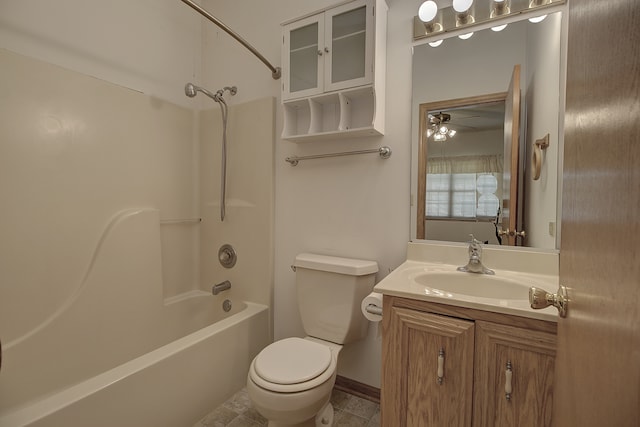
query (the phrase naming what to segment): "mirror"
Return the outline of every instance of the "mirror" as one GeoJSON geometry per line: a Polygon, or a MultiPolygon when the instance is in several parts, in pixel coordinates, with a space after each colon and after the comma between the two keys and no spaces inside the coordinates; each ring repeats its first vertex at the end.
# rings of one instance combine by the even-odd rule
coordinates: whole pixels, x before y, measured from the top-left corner
{"type": "Polygon", "coordinates": [[[514,245],[550,249],[559,249],[559,157],[562,140],[560,108],[563,104],[561,42],[563,19],[560,11],[535,24],[525,20],[511,23],[501,31],[484,30],[476,32],[470,39],[449,38],[435,48],[426,43],[414,47],[413,63],[412,154],[412,239],[421,239],[466,242],[472,232],[478,239],[491,244],[514,245]],[[436,131],[442,122],[456,134],[444,140],[436,131]],[[513,86],[514,68],[520,68],[519,88],[509,95],[509,88],[513,86]],[[542,152],[534,142],[548,134],[549,145],[542,152]],[[520,112],[513,114],[513,99],[520,99],[520,112]]]}

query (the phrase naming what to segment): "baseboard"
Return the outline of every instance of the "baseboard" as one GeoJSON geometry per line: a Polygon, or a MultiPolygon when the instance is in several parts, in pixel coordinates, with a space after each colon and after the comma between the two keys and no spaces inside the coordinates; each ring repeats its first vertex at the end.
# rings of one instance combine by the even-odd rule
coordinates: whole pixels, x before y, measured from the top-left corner
{"type": "Polygon", "coordinates": [[[380,389],[342,376],[337,376],[334,388],[348,393],[380,404],[380,389]]]}

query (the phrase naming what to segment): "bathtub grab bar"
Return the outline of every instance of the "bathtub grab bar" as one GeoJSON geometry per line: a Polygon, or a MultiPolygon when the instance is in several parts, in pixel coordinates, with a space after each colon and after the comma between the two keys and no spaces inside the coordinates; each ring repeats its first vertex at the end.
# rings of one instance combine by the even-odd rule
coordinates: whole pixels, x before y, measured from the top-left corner
{"type": "Polygon", "coordinates": [[[222,282],[213,286],[212,289],[212,293],[213,295],[217,295],[221,292],[227,290],[231,288],[231,284],[230,281],[226,280],[222,282]]]}
{"type": "Polygon", "coordinates": [[[198,223],[202,222],[202,218],[182,218],[178,219],[168,219],[160,220],[160,224],[162,225],[171,224],[192,223],[198,223]]]}

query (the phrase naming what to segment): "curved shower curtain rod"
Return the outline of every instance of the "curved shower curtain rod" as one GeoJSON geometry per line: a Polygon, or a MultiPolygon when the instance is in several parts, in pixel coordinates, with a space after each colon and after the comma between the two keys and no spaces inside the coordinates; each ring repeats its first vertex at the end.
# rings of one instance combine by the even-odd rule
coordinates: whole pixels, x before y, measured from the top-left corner
{"type": "Polygon", "coordinates": [[[273,66],[267,59],[250,44],[226,25],[208,12],[200,6],[195,3],[191,0],[180,0],[186,4],[226,32],[244,46],[266,65],[272,72],[272,77],[276,80],[281,77],[281,68],[273,66]]]}

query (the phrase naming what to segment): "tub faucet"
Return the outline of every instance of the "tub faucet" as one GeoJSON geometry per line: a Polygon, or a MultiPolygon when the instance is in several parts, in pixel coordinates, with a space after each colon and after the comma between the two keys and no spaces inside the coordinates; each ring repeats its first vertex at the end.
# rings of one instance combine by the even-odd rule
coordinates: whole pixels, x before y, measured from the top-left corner
{"type": "Polygon", "coordinates": [[[221,292],[225,290],[227,290],[231,288],[231,282],[227,280],[213,286],[212,289],[212,293],[213,295],[217,295],[221,292]]]}
{"type": "Polygon", "coordinates": [[[487,274],[492,275],[496,273],[493,270],[489,269],[482,264],[482,249],[481,242],[474,238],[474,237],[471,233],[471,240],[469,243],[468,254],[469,252],[469,260],[467,266],[462,266],[457,268],[458,271],[465,272],[483,274],[487,274]]]}

